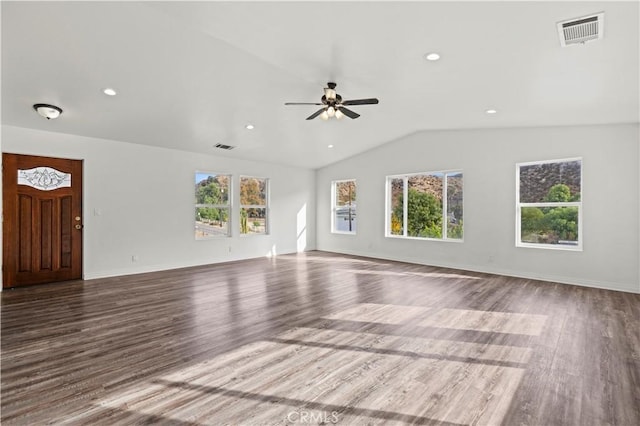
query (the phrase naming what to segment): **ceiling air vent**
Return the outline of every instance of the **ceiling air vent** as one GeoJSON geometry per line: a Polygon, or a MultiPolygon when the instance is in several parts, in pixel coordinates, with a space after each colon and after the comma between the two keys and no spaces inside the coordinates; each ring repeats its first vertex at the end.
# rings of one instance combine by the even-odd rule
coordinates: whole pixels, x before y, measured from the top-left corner
{"type": "Polygon", "coordinates": [[[600,39],[603,37],[604,12],[557,23],[561,46],[565,47],[566,46],[576,44],[583,44],[589,41],[600,39]]]}
{"type": "Polygon", "coordinates": [[[227,145],[218,143],[218,144],[215,145],[215,149],[216,148],[227,150],[231,150],[235,148],[234,146],[227,145]]]}

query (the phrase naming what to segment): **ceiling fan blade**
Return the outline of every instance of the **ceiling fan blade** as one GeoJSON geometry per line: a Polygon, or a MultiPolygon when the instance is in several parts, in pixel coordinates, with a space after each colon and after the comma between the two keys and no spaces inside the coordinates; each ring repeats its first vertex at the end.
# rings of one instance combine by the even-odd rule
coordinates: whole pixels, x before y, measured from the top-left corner
{"type": "Polygon", "coordinates": [[[325,108],[321,108],[310,116],[305,119],[307,120],[311,120],[315,118],[323,112],[325,111],[325,108]]]}
{"type": "Polygon", "coordinates": [[[321,103],[302,103],[292,102],[288,102],[284,104],[287,105],[324,105],[321,103]]]}
{"type": "Polygon", "coordinates": [[[355,119],[359,117],[360,115],[351,110],[348,109],[341,106],[338,106],[337,109],[343,113],[345,115],[352,119],[355,119]]]}
{"type": "Polygon", "coordinates": [[[370,98],[366,99],[349,100],[342,102],[342,105],[361,105],[374,104],[378,104],[379,102],[377,98],[370,98]]]}

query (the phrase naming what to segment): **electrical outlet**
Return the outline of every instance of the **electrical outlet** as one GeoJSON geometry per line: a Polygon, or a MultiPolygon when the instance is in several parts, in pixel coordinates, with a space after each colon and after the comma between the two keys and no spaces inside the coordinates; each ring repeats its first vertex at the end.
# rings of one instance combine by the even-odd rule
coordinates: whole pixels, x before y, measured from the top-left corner
{"type": "Polygon", "coordinates": [[[133,262],[137,262],[139,258],[137,255],[132,255],[131,260],[133,262]]]}

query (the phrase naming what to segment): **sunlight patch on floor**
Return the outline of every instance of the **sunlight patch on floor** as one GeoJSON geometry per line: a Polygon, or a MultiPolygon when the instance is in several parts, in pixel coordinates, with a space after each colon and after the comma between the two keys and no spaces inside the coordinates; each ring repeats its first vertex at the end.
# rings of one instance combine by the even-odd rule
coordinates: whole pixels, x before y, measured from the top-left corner
{"type": "Polygon", "coordinates": [[[371,270],[347,269],[343,272],[348,272],[358,274],[388,276],[392,276],[396,277],[400,276],[409,277],[443,278],[474,280],[479,280],[483,278],[466,275],[451,273],[445,273],[439,272],[427,273],[413,272],[409,271],[399,272],[387,270],[371,270]]]}
{"type": "MultiPolygon", "coordinates": [[[[310,411],[328,416],[338,413],[338,424],[404,422],[422,423],[436,421],[464,424],[498,424],[506,413],[530,356],[528,348],[365,333],[326,329],[294,328],[267,340],[246,345],[206,361],[134,386],[130,390],[100,401],[92,410],[109,408],[173,420],[211,424],[290,424],[291,414],[310,411]]],[[[388,314],[397,315],[385,305],[375,306],[388,314]]]]}
{"type": "Polygon", "coordinates": [[[539,336],[543,331],[547,317],[546,315],[540,315],[516,313],[455,309],[443,308],[435,311],[417,325],[428,327],[434,327],[491,332],[539,336]]]}
{"type": "Polygon", "coordinates": [[[363,303],[339,312],[327,316],[323,316],[323,319],[343,320],[365,322],[373,322],[383,324],[400,324],[405,323],[430,311],[432,308],[418,306],[392,305],[367,303],[363,303]]]}
{"type": "Polygon", "coordinates": [[[493,361],[498,363],[527,365],[531,356],[531,349],[526,347],[457,341],[426,338],[385,335],[380,334],[299,327],[288,331],[269,341],[292,341],[302,345],[306,343],[318,346],[332,346],[346,350],[356,350],[386,353],[390,355],[416,357],[425,357],[462,359],[466,358],[481,363],[485,361],[493,361]]]}

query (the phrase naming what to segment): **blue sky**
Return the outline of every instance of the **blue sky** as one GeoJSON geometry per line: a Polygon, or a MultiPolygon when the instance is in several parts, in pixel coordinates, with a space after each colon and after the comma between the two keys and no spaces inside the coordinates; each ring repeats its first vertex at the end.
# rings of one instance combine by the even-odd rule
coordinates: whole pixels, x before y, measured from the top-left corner
{"type": "Polygon", "coordinates": [[[200,172],[196,172],[195,175],[195,182],[196,184],[202,181],[207,179],[210,176],[216,176],[216,174],[212,173],[200,172]]]}

